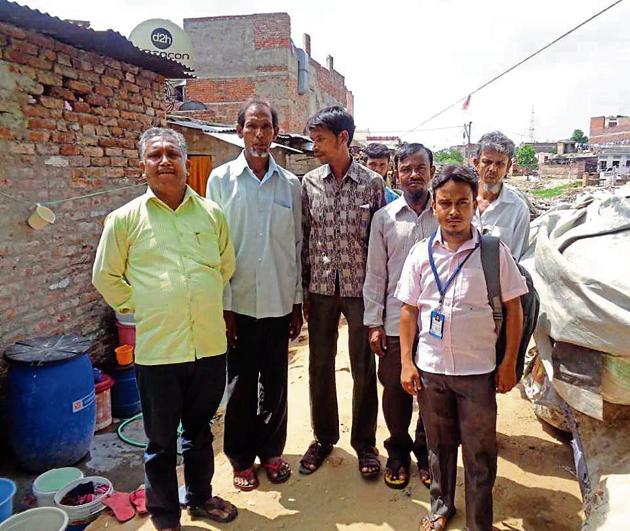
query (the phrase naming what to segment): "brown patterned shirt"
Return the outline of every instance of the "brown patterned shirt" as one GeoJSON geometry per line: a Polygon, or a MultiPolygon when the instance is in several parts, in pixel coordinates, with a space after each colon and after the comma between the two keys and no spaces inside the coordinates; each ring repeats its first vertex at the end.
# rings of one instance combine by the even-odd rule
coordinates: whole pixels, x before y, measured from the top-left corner
{"type": "Polygon", "coordinates": [[[302,254],[302,267],[305,296],[309,293],[335,295],[335,279],[338,274],[340,295],[344,297],[361,297],[365,274],[370,226],[372,215],[384,205],[384,182],[381,176],[353,160],[340,185],[328,165],[324,165],[306,174],[302,181],[302,220],[304,232],[302,254]]]}

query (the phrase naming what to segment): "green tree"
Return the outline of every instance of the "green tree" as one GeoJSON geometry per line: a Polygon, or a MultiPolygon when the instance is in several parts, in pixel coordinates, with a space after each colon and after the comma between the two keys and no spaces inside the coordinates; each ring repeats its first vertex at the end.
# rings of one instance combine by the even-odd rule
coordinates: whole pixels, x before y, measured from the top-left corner
{"type": "Polygon", "coordinates": [[[576,143],[585,144],[588,142],[588,138],[581,129],[575,129],[570,139],[576,142],[576,143]]]}
{"type": "Polygon", "coordinates": [[[534,148],[530,145],[523,145],[517,149],[516,154],[516,161],[519,166],[529,171],[534,170],[538,168],[538,164],[534,148]]]}
{"type": "Polygon", "coordinates": [[[436,162],[443,164],[463,164],[464,160],[464,157],[462,153],[456,149],[445,149],[439,151],[435,153],[434,157],[436,162]]]}

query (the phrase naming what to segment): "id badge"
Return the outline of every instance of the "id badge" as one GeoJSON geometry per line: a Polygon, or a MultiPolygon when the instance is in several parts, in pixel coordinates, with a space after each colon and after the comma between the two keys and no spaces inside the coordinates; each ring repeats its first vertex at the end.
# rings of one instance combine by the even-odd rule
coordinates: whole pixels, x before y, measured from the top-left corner
{"type": "Polygon", "coordinates": [[[445,316],[438,309],[431,311],[430,326],[429,333],[430,335],[439,339],[443,339],[443,332],[444,328],[445,316]]]}

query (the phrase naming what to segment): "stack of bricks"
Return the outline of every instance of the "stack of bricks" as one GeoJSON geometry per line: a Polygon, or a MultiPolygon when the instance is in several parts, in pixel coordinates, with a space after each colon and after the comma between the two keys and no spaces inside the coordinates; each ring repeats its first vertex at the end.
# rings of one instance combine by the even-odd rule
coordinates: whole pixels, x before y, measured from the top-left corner
{"type": "Polygon", "coordinates": [[[57,218],[54,224],[37,231],[25,224],[36,202],[54,201],[141,183],[136,144],[140,133],[149,126],[166,124],[163,109],[163,77],[138,67],[72,47],[49,37],[0,22],[0,191],[16,199],[0,196],[0,352],[18,339],[45,335],[74,332],[94,339],[93,357],[97,359],[108,353],[113,343],[113,315],[91,285],[91,268],[105,215],[144,191],[142,186],[52,205],[57,218]]]}

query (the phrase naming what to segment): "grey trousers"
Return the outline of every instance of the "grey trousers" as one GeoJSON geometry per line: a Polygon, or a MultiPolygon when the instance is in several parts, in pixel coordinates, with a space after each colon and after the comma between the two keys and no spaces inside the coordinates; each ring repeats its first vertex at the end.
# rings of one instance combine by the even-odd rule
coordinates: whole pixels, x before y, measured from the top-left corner
{"type": "Polygon", "coordinates": [[[435,374],[421,371],[421,389],[418,396],[426,433],[432,482],[430,492],[432,513],[449,517],[455,513],[454,499],[456,482],[458,445],[461,441],[465,475],[466,524],[469,531],[488,531],[492,530],[493,512],[492,492],[496,476],[497,464],[496,420],[497,412],[494,373],[466,376],[452,376],[435,374]]]}
{"type": "Polygon", "coordinates": [[[312,425],[315,437],[320,443],[336,444],[339,439],[339,422],[335,373],[335,358],[337,351],[338,328],[341,313],[345,316],[348,323],[350,364],[353,383],[351,445],[358,454],[375,445],[375,440],[378,406],[375,356],[370,350],[367,335],[367,329],[363,324],[364,307],[362,298],[330,296],[310,294],[310,312],[308,324],[309,338],[309,382],[312,425]]]}

